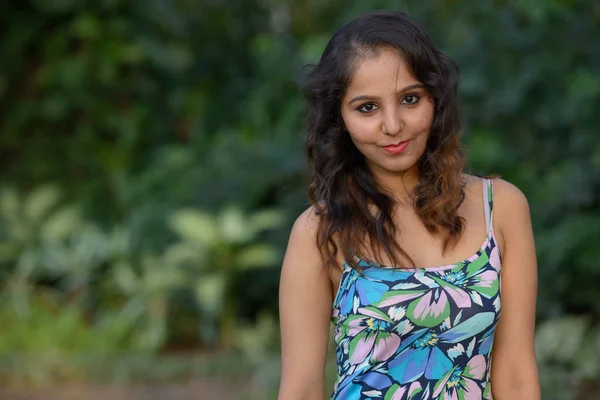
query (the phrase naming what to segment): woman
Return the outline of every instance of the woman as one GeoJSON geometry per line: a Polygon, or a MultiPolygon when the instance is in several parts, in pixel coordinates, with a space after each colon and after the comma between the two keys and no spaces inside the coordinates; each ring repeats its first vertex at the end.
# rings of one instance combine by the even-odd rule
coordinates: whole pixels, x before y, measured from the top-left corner
{"type": "Polygon", "coordinates": [[[458,399],[533,400],[541,398],[534,349],[534,322],[537,282],[535,250],[527,200],[516,187],[500,179],[484,179],[464,174],[457,103],[458,70],[454,62],[434,48],[426,33],[404,13],[375,12],[359,17],[336,32],[308,78],[305,89],[309,107],[307,151],[313,174],[309,195],[312,205],[294,222],[281,274],[280,309],[282,344],[282,373],[279,400],[322,399],[325,391],[324,374],[330,322],[334,324],[338,377],[331,397],[335,399],[458,399]]]}

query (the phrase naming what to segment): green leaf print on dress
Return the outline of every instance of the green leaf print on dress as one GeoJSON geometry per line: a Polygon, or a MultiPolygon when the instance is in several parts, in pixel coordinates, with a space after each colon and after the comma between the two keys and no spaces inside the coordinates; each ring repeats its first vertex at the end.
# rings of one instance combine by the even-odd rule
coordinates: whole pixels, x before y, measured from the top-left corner
{"type": "Polygon", "coordinates": [[[491,398],[489,366],[495,328],[500,314],[500,281],[501,261],[492,225],[493,194],[490,180],[486,179],[483,187],[487,234],[480,249],[470,258],[450,265],[428,268],[398,269],[386,268],[361,262],[363,270],[358,272],[344,264],[340,285],[332,310],[337,357],[338,377],[331,398],[349,400],[381,399],[388,400],[424,400],[455,399],[481,400],[491,398]]]}

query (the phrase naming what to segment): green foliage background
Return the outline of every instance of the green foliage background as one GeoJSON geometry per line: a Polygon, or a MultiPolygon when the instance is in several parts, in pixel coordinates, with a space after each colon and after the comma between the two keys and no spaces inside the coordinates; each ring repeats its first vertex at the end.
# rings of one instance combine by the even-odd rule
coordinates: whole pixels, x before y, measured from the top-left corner
{"type": "Polygon", "coordinates": [[[277,348],[276,306],[279,269],[292,220],[306,207],[307,170],[303,152],[303,102],[297,85],[304,65],[316,62],[333,30],[362,12],[383,8],[407,11],[422,23],[438,45],[461,65],[462,81],[460,92],[467,150],[473,173],[498,173],[525,191],[531,206],[539,261],[538,352],[547,399],[585,398],[600,376],[600,366],[592,361],[600,356],[600,265],[597,254],[600,235],[600,3],[589,0],[507,1],[436,0],[420,1],[337,1],[255,0],[233,1],[97,0],[11,0],[0,5],[0,279],[0,356],[12,367],[17,357],[53,352],[60,355],[141,353],[159,355],[178,349],[233,352],[264,366],[277,348]]]}

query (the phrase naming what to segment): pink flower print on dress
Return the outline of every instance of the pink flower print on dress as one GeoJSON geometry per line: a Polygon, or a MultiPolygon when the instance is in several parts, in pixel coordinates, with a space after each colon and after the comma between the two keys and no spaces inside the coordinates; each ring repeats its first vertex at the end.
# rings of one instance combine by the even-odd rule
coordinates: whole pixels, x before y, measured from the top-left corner
{"type": "Polygon", "coordinates": [[[349,344],[350,364],[354,365],[363,363],[368,358],[371,363],[381,362],[390,358],[396,351],[400,345],[401,340],[399,335],[391,331],[396,324],[389,316],[375,308],[365,307],[358,310],[359,314],[348,317],[346,332],[348,336],[352,338],[349,344]]]}

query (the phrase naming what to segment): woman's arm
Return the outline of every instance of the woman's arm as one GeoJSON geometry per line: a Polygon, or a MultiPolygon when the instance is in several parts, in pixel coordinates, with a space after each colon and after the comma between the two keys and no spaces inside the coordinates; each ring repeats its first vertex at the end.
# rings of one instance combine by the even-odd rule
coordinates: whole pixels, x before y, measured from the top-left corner
{"type": "Polygon", "coordinates": [[[494,223],[497,227],[503,242],[501,282],[501,310],[493,347],[491,376],[493,400],[540,400],[541,396],[534,344],[535,332],[535,315],[537,291],[537,266],[534,241],[528,203],[521,191],[506,181],[495,179],[494,184],[494,223]]]}
{"type": "Polygon", "coordinates": [[[332,302],[332,288],[327,270],[323,265],[315,241],[318,218],[311,207],[297,219],[292,229],[281,273],[279,297],[282,350],[282,373],[278,400],[323,400],[325,391],[324,382],[325,366],[332,302]]]}

